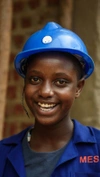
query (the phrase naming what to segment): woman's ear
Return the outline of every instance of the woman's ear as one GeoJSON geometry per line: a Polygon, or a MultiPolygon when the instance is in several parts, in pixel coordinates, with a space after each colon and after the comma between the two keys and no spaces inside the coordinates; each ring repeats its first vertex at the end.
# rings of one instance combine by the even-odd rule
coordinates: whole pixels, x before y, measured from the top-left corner
{"type": "Polygon", "coordinates": [[[77,84],[76,95],[75,93],[75,98],[78,98],[80,95],[85,83],[85,79],[84,78],[80,80],[79,80],[77,84]]]}

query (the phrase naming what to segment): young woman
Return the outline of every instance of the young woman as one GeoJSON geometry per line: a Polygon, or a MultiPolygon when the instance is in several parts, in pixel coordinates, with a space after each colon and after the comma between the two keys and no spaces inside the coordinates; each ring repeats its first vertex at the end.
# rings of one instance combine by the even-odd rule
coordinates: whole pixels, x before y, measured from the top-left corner
{"type": "Polygon", "coordinates": [[[55,23],[50,22],[42,29],[31,36],[27,41],[22,51],[16,56],[15,63],[15,67],[17,71],[24,79],[24,85],[23,92],[26,103],[32,114],[35,119],[35,124],[29,127],[20,133],[9,138],[5,139],[0,142],[0,157],[1,161],[0,170],[0,177],[49,177],[100,177],[100,131],[94,128],[81,125],[78,121],[74,120],[70,117],[70,111],[75,99],[79,97],[85,82],[85,79],[91,75],[94,69],[94,65],[93,61],[89,55],[83,42],[76,34],[66,29],[55,23]]]}

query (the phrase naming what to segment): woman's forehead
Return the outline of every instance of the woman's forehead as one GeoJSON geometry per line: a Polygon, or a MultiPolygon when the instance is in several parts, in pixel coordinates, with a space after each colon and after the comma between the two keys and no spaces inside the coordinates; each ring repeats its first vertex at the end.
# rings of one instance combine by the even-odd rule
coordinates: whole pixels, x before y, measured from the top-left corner
{"type": "Polygon", "coordinates": [[[79,62],[74,56],[68,53],[54,51],[50,52],[52,51],[48,52],[44,52],[32,55],[28,58],[27,62],[30,63],[33,61],[35,61],[41,59],[46,59],[44,60],[48,59],[46,60],[51,59],[53,63],[53,60],[58,59],[59,61],[59,58],[62,62],[62,59],[65,59],[65,61],[68,60],[74,64],[76,62],[74,61],[79,62]]]}
{"type": "Polygon", "coordinates": [[[58,67],[63,70],[64,68],[64,70],[68,69],[75,70],[73,71],[77,72],[78,78],[80,78],[82,74],[82,68],[80,63],[77,58],[72,55],[68,53],[60,52],[56,52],[52,51],[54,52],[45,52],[36,54],[29,57],[28,60],[26,70],[27,70],[37,67],[35,68],[45,69],[45,67],[47,67],[49,72],[52,67],[54,67],[56,70],[57,68],[58,67]]]}
{"type": "Polygon", "coordinates": [[[64,53],[58,52],[50,52],[46,53],[42,53],[35,55],[30,56],[29,60],[28,61],[28,66],[34,64],[39,63],[37,64],[41,63],[42,64],[43,62],[44,65],[48,63],[51,63],[53,65],[54,63],[54,65],[58,63],[62,64],[66,64],[69,65],[67,64],[71,65],[70,64],[74,66],[74,60],[73,62],[74,58],[73,60],[74,57],[69,55],[65,55],[64,53]]]}

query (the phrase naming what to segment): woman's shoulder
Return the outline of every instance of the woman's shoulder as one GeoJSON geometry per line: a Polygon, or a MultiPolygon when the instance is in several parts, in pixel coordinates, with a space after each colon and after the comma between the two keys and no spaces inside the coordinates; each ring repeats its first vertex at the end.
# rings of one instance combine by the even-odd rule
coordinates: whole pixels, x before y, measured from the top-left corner
{"type": "Polygon", "coordinates": [[[86,138],[88,140],[89,139],[93,140],[93,141],[98,143],[99,145],[100,143],[100,129],[94,128],[96,127],[88,126],[84,125],[79,122],[78,121],[74,119],[73,121],[74,121],[75,134],[78,135],[79,138],[79,134],[81,138],[82,136],[82,140],[84,137],[84,142],[86,138]]]}

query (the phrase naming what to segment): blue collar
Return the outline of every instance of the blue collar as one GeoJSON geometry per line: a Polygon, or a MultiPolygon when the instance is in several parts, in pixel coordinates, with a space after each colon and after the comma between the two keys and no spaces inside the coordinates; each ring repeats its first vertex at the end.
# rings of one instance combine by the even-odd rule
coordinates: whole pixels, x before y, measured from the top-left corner
{"type": "MultiPolygon", "coordinates": [[[[93,131],[91,127],[87,127],[78,122],[79,121],[73,120],[74,126],[74,130],[72,140],[73,138],[73,142],[74,144],[82,142],[85,143],[96,143],[96,141],[93,131]]],[[[11,138],[6,138],[2,140],[2,143],[5,144],[18,144],[24,137],[26,133],[31,127],[29,127],[27,128],[18,134],[15,135],[10,137],[11,138]]]]}
{"type": "Polygon", "coordinates": [[[73,142],[76,144],[77,143],[83,142],[84,143],[96,143],[96,139],[93,131],[93,128],[82,125],[82,124],[75,120],[73,120],[74,126],[73,138],[73,142]]]}

